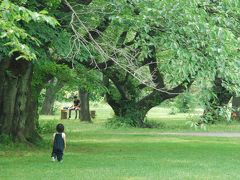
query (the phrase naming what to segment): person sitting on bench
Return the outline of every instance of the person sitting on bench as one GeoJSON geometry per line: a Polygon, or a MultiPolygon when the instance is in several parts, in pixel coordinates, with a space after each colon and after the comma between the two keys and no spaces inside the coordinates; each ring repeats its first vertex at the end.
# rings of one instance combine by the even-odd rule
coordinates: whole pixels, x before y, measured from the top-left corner
{"type": "Polygon", "coordinates": [[[74,110],[75,110],[75,119],[77,119],[77,112],[78,110],[80,114],[80,100],[76,97],[78,96],[74,96],[73,107],[72,105],[69,109],[69,120],[71,117],[71,111],[74,110]]]}

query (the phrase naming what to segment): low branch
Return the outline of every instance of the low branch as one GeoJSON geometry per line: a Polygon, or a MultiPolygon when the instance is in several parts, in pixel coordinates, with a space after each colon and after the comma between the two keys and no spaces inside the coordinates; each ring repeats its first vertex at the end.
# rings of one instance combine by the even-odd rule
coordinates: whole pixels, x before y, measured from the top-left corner
{"type": "Polygon", "coordinates": [[[195,79],[196,78],[191,78],[190,81],[185,80],[180,84],[174,88],[170,90],[167,91],[170,93],[166,94],[165,93],[166,99],[168,99],[173,98],[187,90],[193,83],[195,79]]]}

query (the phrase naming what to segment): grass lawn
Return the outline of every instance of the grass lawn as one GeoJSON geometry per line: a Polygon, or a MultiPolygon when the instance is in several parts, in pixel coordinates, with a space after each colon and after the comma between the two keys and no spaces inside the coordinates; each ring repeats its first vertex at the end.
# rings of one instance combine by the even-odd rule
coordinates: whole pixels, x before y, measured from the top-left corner
{"type": "MultiPolygon", "coordinates": [[[[76,120],[71,120],[59,121],[57,116],[41,116],[40,121],[41,124],[52,122],[56,123],[61,122],[65,124],[68,146],[65,153],[63,163],[54,163],[50,162],[50,155],[51,149],[49,144],[52,133],[46,133],[42,134],[44,141],[39,147],[26,147],[20,144],[16,145],[0,145],[0,180],[12,180],[65,179],[67,180],[88,179],[171,179],[240,179],[240,138],[200,137],[190,137],[154,134],[154,132],[186,132],[195,131],[185,124],[188,115],[180,114],[170,116],[165,109],[153,109],[148,115],[148,119],[157,121],[163,124],[162,128],[158,129],[145,129],[131,128],[109,129],[104,126],[107,117],[112,117],[111,109],[105,108],[97,108],[97,117],[92,124],[83,123],[76,120]]],[[[240,124],[236,122],[229,124],[223,123],[208,127],[207,131],[231,131],[236,132],[240,130],[240,124]]]]}

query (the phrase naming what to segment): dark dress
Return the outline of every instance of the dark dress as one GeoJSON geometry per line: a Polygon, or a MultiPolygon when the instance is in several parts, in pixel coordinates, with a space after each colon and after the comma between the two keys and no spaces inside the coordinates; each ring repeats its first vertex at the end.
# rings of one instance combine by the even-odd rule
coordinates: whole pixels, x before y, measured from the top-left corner
{"type": "Polygon", "coordinates": [[[64,144],[64,140],[62,136],[62,133],[56,133],[54,139],[53,149],[52,153],[52,157],[57,158],[58,161],[61,161],[63,156],[64,146],[65,146],[64,144]]]}

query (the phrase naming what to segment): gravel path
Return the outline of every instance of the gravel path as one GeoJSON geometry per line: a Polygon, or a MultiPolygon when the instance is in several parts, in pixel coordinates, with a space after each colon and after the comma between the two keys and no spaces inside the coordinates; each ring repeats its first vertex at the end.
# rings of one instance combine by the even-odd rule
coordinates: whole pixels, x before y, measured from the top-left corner
{"type": "Polygon", "coordinates": [[[185,133],[177,133],[168,132],[164,133],[157,133],[160,135],[172,135],[187,136],[196,136],[211,137],[240,137],[240,132],[201,132],[185,133]]]}
{"type": "Polygon", "coordinates": [[[240,137],[240,133],[236,132],[201,132],[185,133],[172,133],[168,132],[170,133],[159,133],[160,136],[160,134],[163,135],[172,135],[187,136],[201,136],[205,137],[203,136],[210,137],[240,137]]]}
{"type": "Polygon", "coordinates": [[[128,134],[151,135],[167,135],[188,136],[192,136],[209,137],[240,137],[240,132],[188,132],[184,133],[178,132],[180,133],[176,132],[132,132],[128,133],[116,133],[119,134],[128,134]]]}

